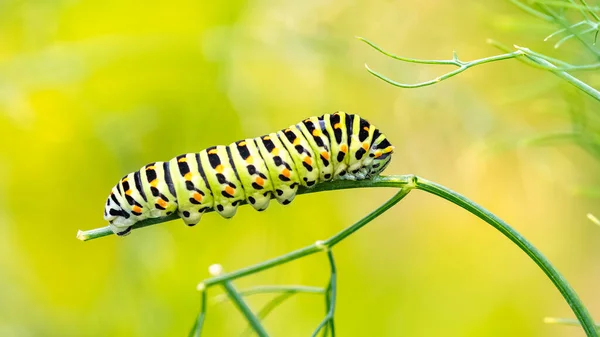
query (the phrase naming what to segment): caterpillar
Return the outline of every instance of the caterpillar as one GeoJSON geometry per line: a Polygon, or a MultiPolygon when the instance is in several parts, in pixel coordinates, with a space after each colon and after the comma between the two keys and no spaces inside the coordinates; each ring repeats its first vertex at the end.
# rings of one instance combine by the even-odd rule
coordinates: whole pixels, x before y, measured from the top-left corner
{"type": "Polygon", "coordinates": [[[243,200],[259,211],[265,210],[273,198],[283,205],[289,204],[294,198],[299,186],[311,187],[321,182],[340,179],[351,180],[367,179],[380,174],[388,166],[394,148],[384,134],[366,120],[355,114],[337,112],[317,117],[311,117],[280,131],[257,137],[237,141],[226,146],[220,145],[210,147],[197,153],[182,154],[166,162],[156,162],[145,165],[139,170],[125,175],[112,189],[105,206],[104,217],[113,232],[119,236],[127,235],[135,223],[144,219],[168,216],[176,212],[188,226],[196,225],[205,211],[213,209],[225,218],[232,218],[243,200]]]}

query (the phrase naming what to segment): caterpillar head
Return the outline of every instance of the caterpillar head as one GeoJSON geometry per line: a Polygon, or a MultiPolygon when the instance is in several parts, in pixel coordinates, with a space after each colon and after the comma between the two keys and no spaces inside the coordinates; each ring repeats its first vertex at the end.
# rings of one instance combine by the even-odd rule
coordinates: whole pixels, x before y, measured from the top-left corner
{"type": "Polygon", "coordinates": [[[107,199],[105,206],[104,215],[104,219],[109,222],[109,226],[114,233],[120,235],[125,235],[129,233],[130,227],[134,222],[130,219],[131,215],[126,211],[122,209],[120,201],[120,194],[115,186],[107,199]]]}
{"type": "Polygon", "coordinates": [[[391,160],[391,155],[393,152],[394,148],[383,134],[379,134],[373,142],[367,158],[371,160],[365,160],[365,166],[368,170],[368,176],[374,176],[378,175],[387,167],[391,160]]]}

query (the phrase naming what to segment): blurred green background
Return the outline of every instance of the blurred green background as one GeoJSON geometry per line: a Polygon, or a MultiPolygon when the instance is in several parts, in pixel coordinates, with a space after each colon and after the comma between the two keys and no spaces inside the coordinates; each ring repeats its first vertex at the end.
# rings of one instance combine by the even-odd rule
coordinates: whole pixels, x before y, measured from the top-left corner
{"type": "MultiPolygon", "coordinates": [[[[105,198],[119,177],[147,163],[281,129],[306,117],[341,110],[362,115],[383,130],[397,149],[387,174],[414,173],[457,190],[508,221],[550,258],[576,289],[595,317],[600,318],[600,230],[585,218],[586,212],[600,213],[595,187],[600,185],[598,161],[574,145],[543,147],[522,146],[525,139],[569,128],[569,109],[591,103],[551,74],[524,66],[515,60],[481,66],[435,86],[411,90],[394,88],[366,73],[364,63],[404,83],[427,80],[451,69],[432,66],[407,65],[387,59],[353,37],[359,34],[405,57],[450,58],[453,49],[468,60],[498,53],[484,42],[488,38],[549,50],[540,40],[555,29],[533,19],[506,2],[436,1],[280,1],[268,0],[223,2],[169,1],[5,1],[0,4],[0,336],[186,336],[200,307],[196,284],[208,276],[207,266],[219,262],[230,271],[273,257],[332,235],[367,214],[395,192],[389,189],[336,191],[302,196],[286,207],[273,203],[267,212],[258,213],[244,206],[231,221],[209,213],[197,227],[188,228],[178,221],[139,230],[125,238],[109,237],[84,243],[75,239],[76,230],[105,226],[102,215],[105,198]]],[[[340,336],[584,336],[578,328],[544,325],[544,316],[573,317],[571,310],[540,270],[515,246],[482,221],[441,199],[416,191],[396,207],[335,248],[340,282],[335,325],[340,336]]],[[[265,322],[273,336],[308,336],[324,315],[322,297],[301,294],[277,309],[265,322]]],[[[326,256],[317,255],[237,281],[237,288],[266,284],[324,285],[329,277],[326,256]]],[[[247,326],[235,308],[230,303],[209,305],[205,336],[237,336],[247,326]]],[[[258,296],[249,301],[256,309],[269,298],[258,296]]]]}

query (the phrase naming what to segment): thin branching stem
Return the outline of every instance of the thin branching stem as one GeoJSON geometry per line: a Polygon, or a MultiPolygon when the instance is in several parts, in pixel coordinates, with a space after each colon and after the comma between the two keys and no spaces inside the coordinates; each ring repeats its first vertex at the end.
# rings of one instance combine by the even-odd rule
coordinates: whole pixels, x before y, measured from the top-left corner
{"type": "MultiPolygon", "coordinates": [[[[324,294],[326,290],[321,287],[315,287],[298,285],[282,286],[276,285],[274,286],[258,286],[247,289],[241,290],[239,292],[240,295],[245,297],[260,294],[282,294],[280,293],[291,294],[303,293],[312,294],[324,294]]],[[[229,297],[225,295],[215,297],[215,302],[218,303],[227,301],[229,297]]]]}
{"type": "Polygon", "coordinates": [[[272,259],[232,272],[220,275],[206,280],[199,284],[199,289],[207,288],[218,284],[262,271],[279,265],[284,264],[315,253],[320,252],[334,245],[344,238],[347,237],[389,209],[407,195],[411,188],[401,188],[401,190],[394,196],[382,205],[365,217],[361,219],[351,226],[335,235],[325,241],[318,241],[313,244],[272,259]]]}
{"type": "MultiPolygon", "coordinates": [[[[295,294],[287,291],[287,293],[281,293],[276,296],[265,304],[258,312],[256,316],[259,320],[263,321],[272,311],[284,302],[289,298],[295,294]]],[[[251,324],[240,336],[242,337],[251,335],[254,330],[251,324]]]]}
{"type": "MultiPolygon", "coordinates": [[[[332,190],[352,189],[357,188],[382,187],[400,187],[408,183],[413,175],[404,175],[400,176],[379,176],[369,180],[354,181],[344,180],[331,181],[318,184],[311,188],[299,188],[298,193],[300,195],[332,190]]],[[[78,231],[76,238],[82,241],[87,241],[113,235],[109,226],[99,228],[85,231],[78,231]]],[[[174,213],[169,216],[158,218],[142,220],[135,224],[132,229],[137,229],[154,225],[174,220],[180,218],[174,213]]],[[[212,212],[212,209],[204,213],[212,212]]],[[[245,204],[245,201],[240,204],[245,204]]]]}
{"type": "Polygon", "coordinates": [[[536,0],[535,3],[538,3],[553,7],[566,8],[578,9],[582,11],[587,10],[590,14],[595,12],[596,11],[600,10],[600,7],[594,6],[590,6],[585,3],[585,1],[582,1],[583,4],[581,5],[570,2],[563,1],[549,0],[540,1],[542,0],[536,0]]]}
{"type": "Polygon", "coordinates": [[[537,264],[553,283],[565,299],[581,323],[588,337],[597,337],[598,333],[595,328],[595,324],[588,311],[567,281],[541,252],[508,224],[493,214],[474,202],[455,192],[445,187],[422,178],[418,178],[416,182],[417,189],[423,190],[443,198],[465,209],[491,225],[514,243],[520,248],[537,264]]]}
{"type": "Polygon", "coordinates": [[[415,88],[433,85],[458,74],[466,70],[471,67],[487,63],[516,58],[538,68],[544,69],[553,73],[592,97],[600,102],[600,92],[586,83],[568,73],[568,71],[597,69],[600,68],[600,64],[595,64],[579,66],[573,66],[561,61],[562,67],[556,65],[551,62],[557,60],[532,51],[528,48],[516,46],[517,51],[508,51],[508,49],[492,39],[487,42],[507,52],[504,54],[488,57],[467,62],[458,60],[455,52],[453,60],[423,60],[408,58],[397,56],[384,50],[380,47],[368,40],[363,38],[358,38],[383,54],[392,58],[406,62],[424,64],[453,65],[459,68],[434,79],[414,84],[406,84],[395,81],[377,72],[366,66],[368,71],[375,76],[384,81],[395,86],[403,88],[415,88]]]}
{"type": "Polygon", "coordinates": [[[231,282],[232,281],[225,281],[221,283],[221,284],[229,297],[235,305],[240,311],[248,322],[256,334],[260,337],[269,337],[266,331],[260,322],[260,321],[245,302],[242,297],[237,291],[231,282]]]}
{"type": "MultiPolygon", "coordinates": [[[[557,324],[575,326],[581,326],[581,324],[578,320],[574,319],[563,318],[547,317],[545,319],[544,317],[544,322],[548,324],[557,324]]],[[[597,329],[600,329],[600,323],[596,323],[595,325],[597,329]]]]}
{"type": "Polygon", "coordinates": [[[519,50],[500,55],[492,56],[467,62],[459,60],[455,51],[453,54],[453,58],[449,60],[426,60],[401,57],[388,52],[372,42],[362,37],[356,37],[381,53],[391,58],[402,61],[412,63],[423,64],[452,65],[458,67],[457,69],[453,70],[431,80],[426,81],[413,84],[401,83],[393,80],[383,75],[372,69],[365,63],[366,68],[370,73],[384,81],[397,87],[406,88],[418,88],[433,85],[461,73],[470,68],[479,65],[487,63],[510,59],[523,55],[523,52],[519,50]]]}
{"type": "MultiPolygon", "coordinates": [[[[562,16],[557,13],[551,8],[545,4],[540,4],[540,7],[547,13],[551,16],[553,22],[558,23],[561,27],[565,28],[569,35],[573,36],[592,54],[598,59],[600,60],[600,50],[598,50],[591,44],[583,38],[581,34],[575,31],[571,28],[571,24],[562,16]]],[[[598,27],[597,23],[592,24],[598,27]]]]}
{"type": "Polygon", "coordinates": [[[327,251],[328,259],[330,263],[331,273],[330,279],[326,294],[326,316],[320,323],[314,331],[311,337],[316,337],[320,331],[324,331],[322,336],[327,336],[327,332],[331,332],[331,337],[335,337],[334,318],[335,307],[337,292],[337,272],[333,255],[332,251],[329,248],[327,251]]]}
{"type": "MultiPolygon", "coordinates": [[[[524,53],[526,59],[519,58],[519,60],[526,60],[524,61],[535,66],[541,66],[550,71],[556,75],[590,96],[596,100],[600,102],[600,91],[594,88],[565,71],[561,71],[560,69],[550,62],[543,58],[538,56],[533,52],[529,49],[524,47],[514,46],[524,53]]],[[[500,44],[495,41],[490,41],[490,45],[491,44],[502,50],[506,50],[506,47],[500,44]]]]}
{"type": "MultiPolygon", "coordinates": [[[[567,302],[582,325],[588,337],[598,337],[592,318],[574,290],[553,265],[543,256],[541,252],[509,225],[484,208],[463,196],[441,185],[413,175],[405,175],[401,176],[393,176],[377,177],[371,180],[361,181],[336,181],[317,185],[311,192],[340,189],[372,187],[391,187],[400,188],[399,192],[381,206],[365,217],[346,229],[327,239],[272,259],[232,272],[219,275],[205,280],[198,286],[204,293],[209,287],[226,283],[238,278],[252,274],[322,251],[327,251],[399,202],[414,188],[429,192],[450,201],[477,216],[495,228],[517,245],[537,264],[553,283],[567,302]]],[[[241,297],[236,291],[230,295],[241,297]]]]}
{"type": "Polygon", "coordinates": [[[528,241],[509,225],[484,208],[461,195],[445,187],[422,178],[410,175],[411,176],[386,177],[392,179],[383,179],[387,184],[396,179],[396,187],[401,188],[401,191],[372,213],[351,226],[352,230],[344,230],[327,240],[318,242],[314,244],[270,260],[226,274],[221,275],[204,281],[200,285],[202,289],[283,264],[331,247],[340,241],[336,237],[347,237],[402,199],[413,188],[419,189],[441,197],[465,209],[494,227],[518,246],[535,262],[550,279],[565,299],[582,325],[588,337],[598,337],[592,318],[574,290],[547,258],[528,241]]]}
{"type": "Polygon", "coordinates": [[[205,319],[206,314],[206,310],[207,296],[206,291],[202,291],[201,294],[201,306],[200,311],[189,334],[189,337],[200,337],[201,335],[205,319]]]}

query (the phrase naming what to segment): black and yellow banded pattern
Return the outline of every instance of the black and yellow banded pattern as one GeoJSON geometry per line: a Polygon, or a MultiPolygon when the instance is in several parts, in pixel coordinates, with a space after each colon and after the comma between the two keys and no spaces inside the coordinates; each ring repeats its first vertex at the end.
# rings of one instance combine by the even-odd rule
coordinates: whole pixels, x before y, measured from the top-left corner
{"type": "Polygon", "coordinates": [[[211,147],[198,153],[183,154],[168,161],[151,163],[123,177],[113,189],[106,203],[104,216],[115,234],[124,235],[129,233],[132,225],[141,220],[166,216],[175,212],[190,226],[197,224],[205,211],[213,209],[225,218],[234,216],[239,205],[245,201],[258,211],[266,210],[272,198],[285,205],[293,200],[299,186],[311,187],[318,183],[337,179],[356,180],[367,179],[382,172],[390,162],[393,147],[384,135],[374,126],[357,115],[338,112],[317,117],[311,117],[280,131],[259,137],[240,140],[226,146],[220,145],[211,147]]]}

